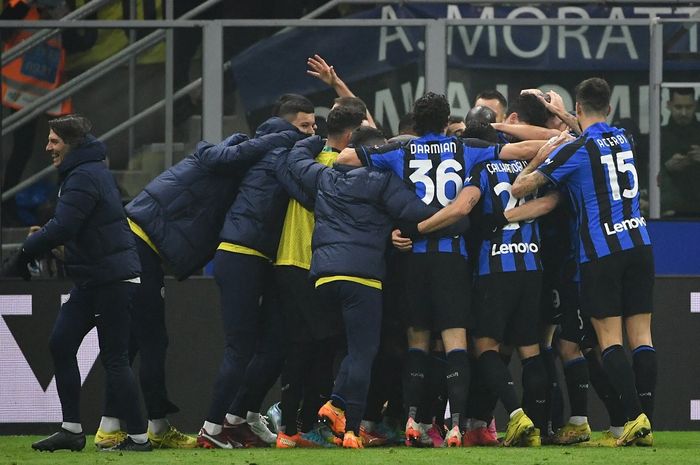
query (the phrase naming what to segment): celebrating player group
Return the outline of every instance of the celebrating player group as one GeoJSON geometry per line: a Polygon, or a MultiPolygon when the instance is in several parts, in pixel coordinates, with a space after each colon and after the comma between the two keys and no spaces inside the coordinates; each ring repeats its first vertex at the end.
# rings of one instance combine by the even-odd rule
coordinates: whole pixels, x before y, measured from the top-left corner
{"type": "Polygon", "coordinates": [[[575,89],[575,108],[566,108],[559,94],[527,88],[509,102],[494,89],[481,92],[467,115],[452,115],[445,96],[429,92],[415,101],[412,112],[402,119],[398,135],[387,141],[364,105],[320,56],[308,59],[309,74],[326,82],[339,94],[327,118],[327,138],[318,137],[313,104],[300,94],[283,94],[253,138],[236,133],[217,144],[201,142],[194,153],[156,177],[123,209],[117,187],[104,166],[104,145],[91,136],[89,120],[75,114],[51,120],[48,148],[62,181],[54,218],[28,238],[6,273],[27,274],[27,263],[64,244],[65,269],[76,285],[59,313],[50,344],[64,416],[60,431],[31,445],[35,450],[82,449],[86,441],[79,414],[80,381],[75,355],[85,334],[96,325],[106,372],[105,408],[94,442],[103,450],[149,451],[154,448],[325,447],[363,448],[373,446],[446,447],[567,445],[591,441],[587,403],[589,383],[606,406],[610,426],[598,443],[609,446],[652,445],[652,420],[656,379],[656,355],[650,334],[654,267],[649,235],[640,208],[634,139],[625,130],[608,125],[611,91],[605,79],[584,79],[575,89]],[[213,259],[225,342],[219,370],[211,385],[208,407],[202,403],[203,424],[196,438],[180,433],[166,418],[178,409],[166,392],[165,273],[184,280],[213,259]],[[508,364],[516,351],[522,367],[522,396],[515,388],[508,364]],[[560,358],[571,411],[564,417],[556,358],[560,358]],[[264,398],[280,378],[281,401],[262,414],[264,398]],[[499,439],[493,415],[499,400],[510,417],[499,439]],[[137,353],[140,358],[140,387],[147,412],[140,405],[138,385],[130,365],[137,353]],[[623,328],[633,360],[623,346],[623,328]]]}

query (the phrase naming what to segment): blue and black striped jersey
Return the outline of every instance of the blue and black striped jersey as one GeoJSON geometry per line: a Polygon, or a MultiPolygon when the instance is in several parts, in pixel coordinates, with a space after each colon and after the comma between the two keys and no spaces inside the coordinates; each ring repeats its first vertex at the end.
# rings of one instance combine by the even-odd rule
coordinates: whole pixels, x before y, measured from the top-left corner
{"type": "Polygon", "coordinates": [[[603,122],[589,126],[579,138],[556,149],[537,170],[555,183],[566,183],[577,218],[577,228],[579,232],[579,261],[583,263],[625,250],[651,244],[650,238],[646,228],[646,220],[641,214],[639,205],[638,178],[634,160],[633,143],[623,129],[612,127],[603,122]]]}
{"type": "Polygon", "coordinates": [[[502,144],[507,144],[512,142],[508,136],[508,135],[501,131],[497,131],[498,142],[502,144]]]}
{"type": "MultiPolygon", "coordinates": [[[[462,139],[441,134],[430,133],[407,142],[371,147],[357,147],[357,154],[364,165],[386,170],[391,170],[406,182],[424,203],[441,208],[452,202],[463,188],[467,175],[473,166],[483,161],[497,159],[500,151],[500,145],[494,145],[475,139],[462,139]]],[[[420,239],[414,241],[412,251],[416,253],[438,252],[467,254],[464,239],[460,236],[438,238],[420,239]]]]}
{"type": "MultiPolygon", "coordinates": [[[[525,221],[507,224],[490,237],[483,238],[479,251],[478,266],[478,275],[485,275],[500,272],[529,271],[542,270],[539,251],[540,243],[538,226],[536,221],[525,221]]],[[[478,164],[471,171],[465,186],[475,186],[481,190],[480,213],[487,215],[502,212],[514,208],[519,204],[531,200],[534,196],[528,196],[519,200],[511,195],[512,184],[518,175],[527,165],[527,161],[508,161],[496,160],[478,164]]]]}

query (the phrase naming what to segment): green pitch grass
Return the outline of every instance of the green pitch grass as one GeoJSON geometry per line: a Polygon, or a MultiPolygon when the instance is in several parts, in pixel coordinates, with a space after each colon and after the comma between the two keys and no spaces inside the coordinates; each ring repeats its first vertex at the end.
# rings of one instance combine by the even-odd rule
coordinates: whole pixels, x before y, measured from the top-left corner
{"type": "Polygon", "coordinates": [[[31,451],[30,444],[40,438],[35,436],[0,436],[0,465],[49,465],[98,464],[115,465],[164,464],[168,465],[189,464],[266,465],[385,465],[426,465],[505,465],[512,464],[535,465],[570,464],[581,465],[653,465],[700,464],[700,432],[654,432],[655,446],[648,448],[639,447],[613,448],[592,447],[582,445],[565,447],[555,446],[528,449],[518,448],[420,449],[411,449],[403,447],[367,449],[361,451],[336,449],[310,450],[243,449],[233,450],[158,450],[151,453],[113,453],[97,452],[92,446],[92,437],[88,437],[89,443],[85,450],[79,453],[60,451],[53,453],[31,451]]]}

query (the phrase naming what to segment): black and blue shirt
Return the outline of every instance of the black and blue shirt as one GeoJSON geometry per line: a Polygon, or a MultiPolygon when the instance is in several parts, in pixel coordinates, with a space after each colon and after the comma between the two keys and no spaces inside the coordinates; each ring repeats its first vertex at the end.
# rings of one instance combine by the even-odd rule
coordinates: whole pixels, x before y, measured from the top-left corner
{"type": "MultiPolygon", "coordinates": [[[[564,281],[579,281],[578,272],[578,258],[579,254],[578,247],[579,243],[578,239],[577,220],[572,207],[567,188],[563,185],[555,188],[560,193],[560,200],[556,208],[549,213],[537,219],[539,227],[541,248],[540,255],[544,272],[552,276],[557,276],[564,281]]],[[[540,188],[539,193],[544,192],[540,188]]]]}
{"type": "MultiPolygon", "coordinates": [[[[509,223],[489,237],[483,238],[479,249],[478,266],[478,275],[484,275],[500,272],[535,271],[542,269],[539,252],[540,244],[538,225],[535,221],[509,223]]],[[[488,215],[505,212],[535,197],[527,196],[522,199],[517,199],[511,194],[512,186],[517,176],[527,165],[527,161],[511,161],[493,160],[478,164],[472,169],[465,185],[478,187],[481,192],[480,209],[479,214],[488,215]]]]}
{"type": "Polygon", "coordinates": [[[623,129],[612,127],[602,121],[588,127],[579,138],[556,149],[537,170],[556,184],[566,183],[577,218],[577,228],[579,232],[579,262],[584,263],[621,251],[651,244],[645,219],[640,213],[638,176],[635,165],[633,142],[623,129]]]}
{"type": "Polygon", "coordinates": [[[574,245],[579,241],[573,239],[572,230],[577,238],[576,222],[568,199],[569,195],[565,186],[554,187],[550,185],[550,190],[540,189],[537,194],[542,194],[553,190],[560,194],[560,202],[552,211],[538,218],[541,246],[541,257],[543,268],[554,270],[570,259],[575,259],[578,255],[574,245]]]}
{"type": "MultiPolygon", "coordinates": [[[[500,145],[494,145],[475,139],[462,139],[441,134],[430,133],[407,142],[371,147],[357,147],[357,154],[364,165],[392,171],[396,174],[414,190],[416,194],[425,204],[441,208],[452,202],[457,196],[465,184],[468,174],[473,166],[483,161],[497,159],[500,151],[500,145]]],[[[450,236],[450,237],[418,239],[413,242],[413,253],[442,252],[447,253],[458,253],[466,257],[466,246],[462,236],[450,236]]]]}

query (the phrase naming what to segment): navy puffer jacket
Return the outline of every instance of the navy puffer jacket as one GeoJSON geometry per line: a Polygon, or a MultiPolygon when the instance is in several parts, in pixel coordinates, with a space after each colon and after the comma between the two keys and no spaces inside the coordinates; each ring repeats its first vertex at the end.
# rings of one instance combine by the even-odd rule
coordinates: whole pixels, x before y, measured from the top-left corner
{"type": "Polygon", "coordinates": [[[227,213],[220,235],[221,241],[248,247],[262,254],[271,260],[275,259],[290,194],[296,197],[304,197],[298,184],[286,175],[281,176],[280,165],[285,161],[287,153],[293,144],[288,147],[272,150],[247,172],[240,185],[239,193],[227,213]]]}
{"type": "Polygon", "coordinates": [[[393,173],[369,168],[344,167],[340,165],[330,168],[314,161],[313,156],[323,148],[323,141],[315,136],[298,143],[288,154],[286,164],[290,176],[300,183],[306,194],[315,195],[315,226],[312,241],[313,252],[310,273],[310,277],[314,280],[324,276],[344,275],[381,280],[385,277],[385,249],[395,220],[417,223],[431,216],[439,209],[425,204],[393,173]]]}
{"type": "Polygon", "coordinates": [[[250,140],[244,134],[235,134],[218,144],[200,143],[195,152],[161,174],[148,184],[126,207],[128,217],[142,228],[156,247],[162,259],[178,279],[184,279],[207,263],[212,257],[219,243],[218,238],[226,212],[236,196],[240,181],[247,170],[268,152],[278,147],[291,147],[298,140],[305,136],[292,125],[281,118],[274,117],[269,119],[258,128],[255,138],[250,140]]]}
{"type": "Polygon", "coordinates": [[[58,167],[61,182],[54,217],[39,231],[28,237],[23,246],[25,251],[32,256],[40,255],[59,245],[65,245],[65,267],[67,275],[79,286],[94,286],[134,278],[140,275],[141,269],[134,237],[129,228],[121,202],[120,194],[113,176],[105,164],[105,145],[89,134],[84,143],[70,151],[58,167]]]}

